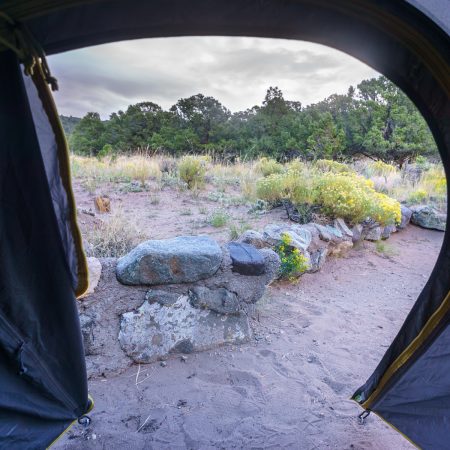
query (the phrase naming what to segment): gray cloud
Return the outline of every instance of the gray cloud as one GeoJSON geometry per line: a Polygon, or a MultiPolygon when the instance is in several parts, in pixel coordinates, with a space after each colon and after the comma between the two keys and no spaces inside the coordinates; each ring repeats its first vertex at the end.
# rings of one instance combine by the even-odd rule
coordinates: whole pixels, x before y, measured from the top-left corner
{"type": "Polygon", "coordinates": [[[200,92],[217,98],[232,111],[242,110],[262,102],[267,88],[275,85],[281,88],[287,99],[301,101],[304,105],[316,102],[335,92],[344,93],[350,84],[355,85],[365,78],[376,76],[377,72],[355,59],[343,53],[321,45],[297,41],[254,38],[206,37],[191,37],[187,38],[165,38],[123,42],[88,48],[49,57],[52,72],[60,81],[60,90],[56,95],[56,101],[62,114],[82,116],[88,111],[98,111],[105,119],[113,111],[124,109],[130,104],[145,100],[153,101],[167,109],[180,98],[189,96],[200,92]]]}

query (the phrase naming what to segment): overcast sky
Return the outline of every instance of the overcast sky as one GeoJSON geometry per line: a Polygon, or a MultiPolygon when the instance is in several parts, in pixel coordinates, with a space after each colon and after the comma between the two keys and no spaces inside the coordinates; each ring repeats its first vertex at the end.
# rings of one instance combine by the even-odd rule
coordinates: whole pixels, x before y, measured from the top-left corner
{"type": "Polygon", "coordinates": [[[97,111],[104,119],[112,112],[125,109],[130,104],[148,100],[159,104],[166,110],[179,99],[199,93],[215,97],[233,112],[261,104],[268,86],[277,86],[283,91],[285,99],[300,101],[305,105],[319,101],[333,93],[345,93],[350,85],[355,85],[364,79],[377,76],[377,72],[352,57],[331,48],[306,42],[259,38],[223,37],[176,37],[122,42],[87,48],[48,57],[53,74],[58,78],[60,89],[56,94],[56,100],[61,114],[67,115],[82,116],[89,111],[97,111]]]}

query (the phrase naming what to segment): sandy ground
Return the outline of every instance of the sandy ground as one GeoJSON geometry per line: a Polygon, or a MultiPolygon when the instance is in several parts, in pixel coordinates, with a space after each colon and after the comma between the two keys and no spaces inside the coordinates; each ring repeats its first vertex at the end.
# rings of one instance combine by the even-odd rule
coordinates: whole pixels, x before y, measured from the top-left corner
{"type": "Polygon", "coordinates": [[[133,367],[119,376],[90,381],[90,391],[95,400],[91,426],[84,431],[78,424],[55,445],[55,449],[321,449],[408,449],[414,447],[373,414],[364,426],[358,424],[356,417],[361,409],[348,398],[370,375],[398,330],[430,273],[442,243],[443,233],[424,230],[411,226],[407,230],[392,236],[381,254],[369,243],[351,251],[346,258],[330,259],[320,273],[303,276],[298,284],[277,284],[270,287],[253,320],[255,339],[241,347],[227,346],[214,351],[188,355],[186,362],[178,356],[168,360],[165,367],[158,363],[133,367]]]}
{"type": "Polygon", "coordinates": [[[125,222],[135,229],[138,235],[137,243],[147,239],[163,239],[177,236],[207,234],[221,243],[230,241],[230,228],[234,226],[241,232],[249,228],[261,231],[265,225],[288,219],[284,208],[280,207],[264,213],[256,211],[251,212],[251,204],[243,201],[239,188],[235,186],[226,186],[226,190],[222,192],[210,184],[199,192],[181,191],[173,187],[157,188],[154,183],[149,183],[147,190],[140,192],[126,192],[127,184],[121,183],[104,183],[97,188],[94,193],[89,193],[80,180],[75,179],[73,185],[78,211],[78,222],[83,234],[100,222],[109,220],[109,214],[99,214],[94,207],[94,199],[96,195],[106,195],[110,198],[112,214],[119,212],[125,222]],[[215,227],[210,224],[211,217],[218,212],[226,213],[227,223],[221,227],[215,227]],[[96,214],[94,218],[85,212],[96,214]]]}

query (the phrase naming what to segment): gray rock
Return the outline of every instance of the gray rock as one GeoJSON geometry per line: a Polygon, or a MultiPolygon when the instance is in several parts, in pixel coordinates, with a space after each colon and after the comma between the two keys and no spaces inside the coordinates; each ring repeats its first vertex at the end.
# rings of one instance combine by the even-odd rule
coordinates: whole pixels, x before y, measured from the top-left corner
{"type": "Polygon", "coordinates": [[[247,230],[239,237],[238,242],[249,244],[259,249],[266,247],[268,245],[265,241],[262,234],[256,231],[252,230],[247,230]]]}
{"type": "Polygon", "coordinates": [[[352,232],[353,236],[352,239],[353,243],[355,243],[363,239],[363,232],[364,228],[362,224],[357,224],[352,228],[352,232]]]}
{"type": "Polygon", "coordinates": [[[381,239],[385,240],[389,238],[391,235],[393,233],[397,231],[397,229],[395,225],[387,225],[382,229],[381,238],[381,239]]]}
{"type": "Polygon", "coordinates": [[[227,246],[232,262],[232,271],[243,275],[256,276],[264,274],[265,268],[265,261],[263,256],[256,248],[249,244],[242,243],[230,242],[227,246]]]}
{"type": "Polygon", "coordinates": [[[306,250],[309,246],[312,240],[312,233],[308,226],[309,225],[299,225],[295,224],[297,225],[291,225],[291,229],[300,239],[304,244],[306,248],[305,247],[306,250]]]}
{"type": "Polygon", "coordinates": [[[189,291],[188,295],[191,305],[196,308],[208,309],[221,314],[237,314],[241,309],[240,304],[236,294],[224,288],[210,289],[204,286],[196,286],[189,291]]]}
{"type": "Polygon", "coordinates": [[[222,260],[222,251],[216,241],[206,236],[186,236],[163,240],[150,240],[139,245],[126,255],[118,260],[116,276],[120,282],[127,285],[151,285],[193,282],[210,277],[217,271],[222,260]]]}
{"type": "Polygon", "coordinates": [[[335,228],[340,231],[345,239],[351,239],[353,238],[353,234],[351,230],[348,227],[345,222],[343,218],[338,218],[334,220],[334,228],[335,228]]]}
{"type": "Polygon", "coordinates": [[[319,233],[319,235],[320,239],[326,242],[330,242],[333,239],[334,233],[329,229],[333,227],[325,226],[320,224],[314,223],[315,226],[319,233]]]}
{"type": "Polygon", "coordinates": [[[412,210],[404,205],[401,205],[401,221],[399,225],[396,227],[399,229],[404,229],[409,224],[412,214],[412,210]]]}
{"type": "Polygon", "coordinates": [[[199,309],[192,306],[188,296],[182,294],[175,304],[169,307],[156,303],[150,304],[146,301],[135,311],[122,314],[118,339],[121,347],[127,356],[137,363],[147,363],[155,361],[159,358],[173,352],[189,353],[193,351],[206,350],[219,345],[227,343],[236,344],[246,342],[252,337],[247,315],[222,315],[206,309],[199,309]]]}
{"type": "Polygon", "coordinates": [[[83,341],[85,355],[91,355],[95,353],[95,346],[94,339],[95,341],[94,333],[95,321],[92,317],[85,314],[80,314],[79,318],[80,320],[80,325],[83,341]]]}
{"type": "Polygon", "coordinates": [[[316,272],[320,270],[323,266],[325,264],[327,253],[328,255],[328,250],[326,247],[318,250],[310,254],[310,267],[309,272],[316,272]]]}
{"type": "Polygon", "coordinates": [[[174,304],[179,299],[179,294],[157,289],[153,289],[146,292],[145,299],[151,304],[156,302],[163,306],[170,306],[174,304]]]}
{"type": "Polygon", "coordinates": [[[419,205],[421,206],[411,207],[412,212],[411,221],[414,224],[419,226],[423,228],[432,229],[440,231],[445,231],[446,225],[446,215],[440,212],[434,208],[430,206],[426,205],[419,205]]]}
{"type": "Polygon", "coordinates": [[[373,241],[377,241],[381,239],[382,233],[382,228],[379,226],[373,226],[373,227],[369,229],[365,237],[365,240],[373,241]]]}
{"type": "Polygon", "coordinates": [[[311,241],[311,234],[308,230],[304,230],[301,237],[291,229],[293,228],[285,225],[270,224],[265,227],[263,233],[263,238],[269,245],[274,246],[278,245],[282,239],[282,235],[285,234],[289,236],[291,241],[290,246],[299,249],[303,253],[305,253],[311,241]]]}

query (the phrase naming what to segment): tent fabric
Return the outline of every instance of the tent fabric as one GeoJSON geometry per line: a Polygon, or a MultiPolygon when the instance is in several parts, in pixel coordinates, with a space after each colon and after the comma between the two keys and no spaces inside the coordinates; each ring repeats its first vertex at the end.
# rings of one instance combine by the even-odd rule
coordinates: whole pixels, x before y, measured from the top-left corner
{"type": "MultiPolygon", "coordinates": [[[[48,54],[56,53],[90,45],[135,38],[191,35],[238,35],[300,39],[321,43],[347,52],[383,73],[405,91],[423,114],[436,140],[448,178],[450,166],[450,60],[449,15],[445,2],[418,0],[240,0],[65,0],[8,0],[0,4],[0,9],[25,25],[48,54]]],[[[57,380],[71,390],[79,413],[85,410],[87,402],[83,359],[73,295],[84,284],[83,256],[77,231],[65,144],[55,109],[44,90],[42,77],[20,79],[17,65],[0,46],[2,87],[14,85],[14,90],[4,97],[0,96],[1,123],[10,125],[2,132],[0,145],[4,146],[2,165],[16,165],[16,172],[5,169],[8,177],[0,181],[11,190],[16,185],[22,187],[8,198],[3,187],[0,191],[2,203],[0,218],[7,226],[0,225],[0,250],[7,264],[2,269],[10,278],[1,278],[0,306],[8,322],[30,337],[30,344],[45,352],[57,380]],[[38,218],[51,242],[48,259],[42,256],[43,244],[32,243],[33,250],[28,250],[35,228],[22,225],[38,218]],[[68,338],[71,343],[70,361],[72,372],[69,377],[64,355],[54,341],[68,338]],[[53,329],[53,342],[48,336],[42,341],[41,333],[44,325],[53,329]],[[49,318],[43,312],[50,301],[58,306],[49,318]],[[18,263],[11,257],[15,250],[19,256],[31,251],[33,258],[22,257],[18,263]],[[60,313],[66,322],[66,328],[61,328],[52,321],[58,321],[60,313]],[[31,160],[19,159],[24,151],[34,152],[31,160]],[[59,269],[52,274],[48,268],[50,262],[59,269]],[[27,177],[18,169],[22,163],[27,170],[27,177]],[[4,245],[8,230],[13,239],[4,245]],[[13,236],[15,221],[18,236],[13,236]],[[8,109],[21,112],[11,115],[8,109]],[[25,202],[26,208],[17,207],[25,202]]],[[[442,249],[432,274],[398,334],[367,382],[352,397],[365,408],[378,413],[420,445],[439,449],[448,424],[437,417],[430,421],[430,411],[427,407],[436,395],[443,403],[441,411],[448,412],[449,398],[441,396],[441,384],[427,386],[435,380],[420,376],[424,360],[429,370],[439,373],[438,364],[447,364],[442,342],[447,342],[448,309],[450,286],[450,233],[447,228],[442,249]],[[408,404],[407,396],[415,399],[408,404]]],[[[7,360],[14,360],[14,354],[0,335],[7,360]]],[[[0,35],[11,33],[11,26],[0,20],[0,35]]],[[[0,394],[0,417],[5,406],[0,394]]],[[[48,386],[41,386],[41,392],[48,391],[48,386]]]]}
{"type": "Polygon", "coordinates": [[[19,63],[15,55],[10,51],[0,53],[0,85],[2,89],[0,102],[0,301],[0,449],[25,449],[44,448],[74,420],[87,411],[89,405],[84,355],[71,271],[67,263],[40,147],[44,140],[37,137],[42,128],[35,126],[19,63]]]}

